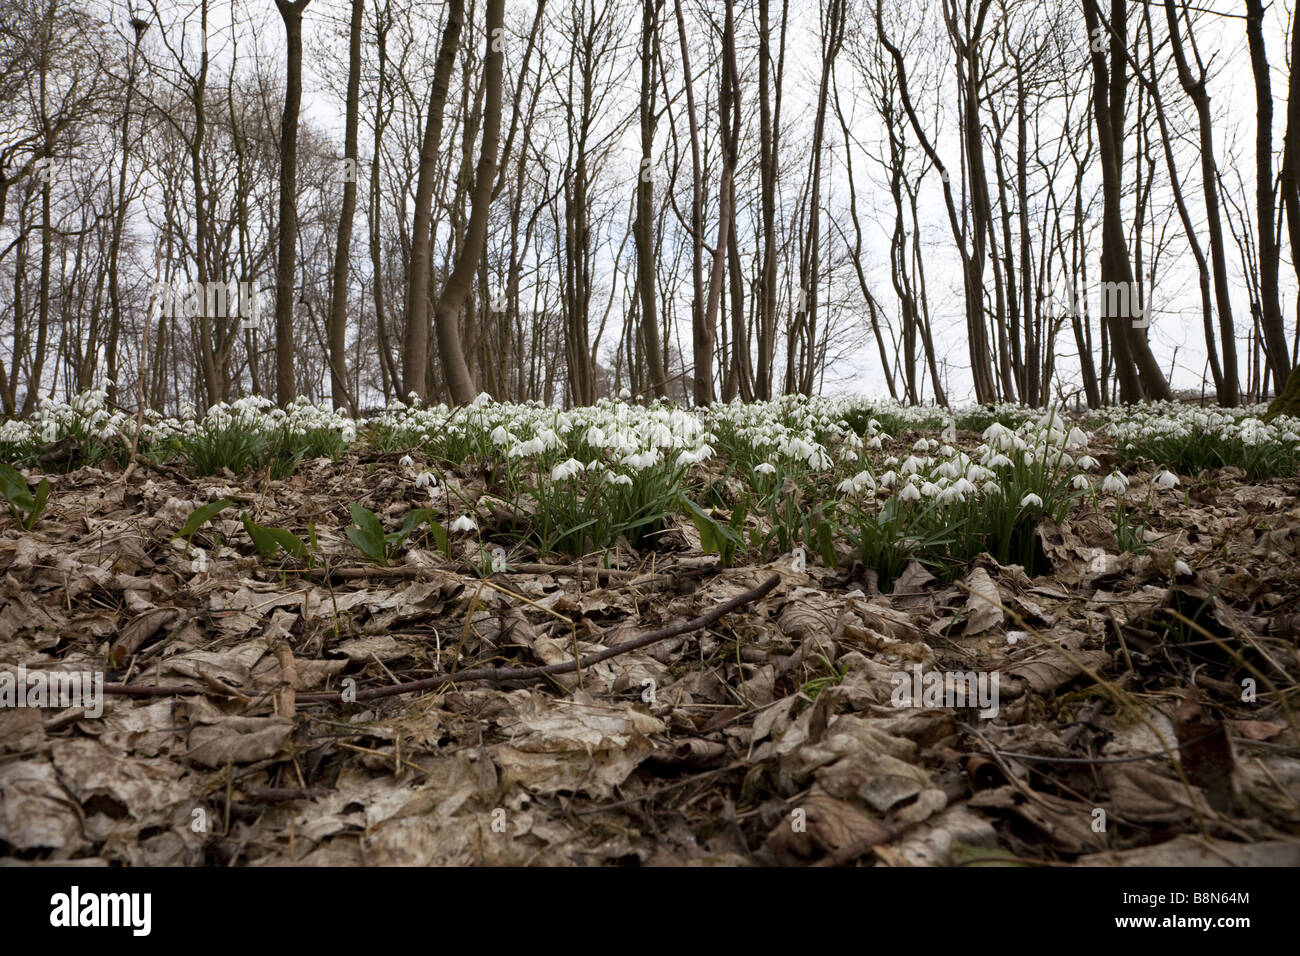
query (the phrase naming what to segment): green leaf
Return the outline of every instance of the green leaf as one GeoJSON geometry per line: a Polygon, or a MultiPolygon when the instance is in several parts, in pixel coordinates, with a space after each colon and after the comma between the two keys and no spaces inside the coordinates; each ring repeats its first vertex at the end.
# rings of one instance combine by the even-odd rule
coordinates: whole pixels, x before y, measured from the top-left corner
{"type": "Polygon", "coordinates": [[[273,557],[277,550],[277,544],[274,538],[269,534],[267,529],[253,522],[246,511],[241,513],[241,520],[246,531],[252,540],[259,554],[266,558],[273,557]]]}
{"type": "Polygon", "coordinates": [[[433,513],[431,509],[421,508],[409,512],[401,527],[394,532],[385,536],[390,550],[397,547],[422,523],[432,519],[433,513]]]}
{"type": "Polygon", "coordinates": [[[437,548],[446,556],[450,557],[449,540],[449,535],[447,530],[443,525],[431,519],[428,522],[429,530],[433,537],[437,548]]]}
{"type": "Polygon", "coordinates": [[[350,511],[355,527],[346,529],[347,536],[369,561],[382,565],[387,563],[387,540],[381,523],[376,515],[359,504],[352,504],[350,511]]]}
{"type": "Polygon", "coordinates": [[[265,529],[286,553],[297,559],[304,559],[308,553],[306,544],[297,536],[283,528],[275,527],[270,527],[265,529]]]}
{"type": "Polygon", "coordinates": [[[822,520],[818,525],[815,532],[815,540],[818,551],[827,567],[836,567],[837,559],[833,543],[833,533],[830,523],[822,520]]]}
{"type": "Polygon", "coordinates": [[[35,496],[20,473],[9,464],[0,464],[0,491],[9,503],[12,514],[26,530],[30,530],[44,508],[50,487],[47,479],[42,479],[35,496]],[[26,512],[27,518],[21,517],[26,512]]]}
{"type": "Polygon", "coordinates": [[[723,566],[729,567],[732,563],[737,546],[743,543],[743,539],[737,529],[729,525],[725,526],[721,524],[709,514],[688,498],[682,496],[681,500],[686,506],[692,520],[700,534],[702,549],[707,553],[718,553],[723,566]]]}
{"type": "Polygon", "coordinates": [[[273,558],[279,548],[292,557],[301,559],[306,557],[307,548],[304,542],[286,529],[259,525],[251,520],[246,511],[240,516],[244,526],[259,553],[266,558],[273,558]]]}
{"type": "Polygon", "coordinates": [[[171,537],[175,538],[180,537],[189,540],[206,523],[222,511],[235,505],[234,501],[226,499],[221,499],[203,506],[194,510],[180,530],[171,537]]]}
{"type": "Polygon", "coordinates": [[[51,489],[48,479],[42,478],[36,490],[34,498],[34,504],[30,511],[30,514],[25,524],[25,529],[30,531],[45,508],[51,489]]]}

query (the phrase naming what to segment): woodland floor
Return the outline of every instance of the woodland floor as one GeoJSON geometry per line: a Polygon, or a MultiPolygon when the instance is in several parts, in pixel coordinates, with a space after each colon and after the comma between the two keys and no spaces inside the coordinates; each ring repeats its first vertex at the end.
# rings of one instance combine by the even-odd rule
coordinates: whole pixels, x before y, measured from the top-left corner
{"type": "MultiPolygon", "coordinates": [[[[103,713],[0,707],[0,855],[6,862],[71,861],[142,865],[403,864],[981,864],[1300,865],[1300,654],[1300,479],[1249,482],[1231,468],[1184,479],[1187,501],[1153,519],[1159,538],[1145,554],[1119,553],[1108,521],[1084,511],[1040,534],[1052,572],[1035,578],[983,558],[947,586],[913,564],[886,596],[862,565],[797,569],[791,558],[727,568],[701,550],[694,527],[674,521],[653,552],[623,552],[615,568],[541,563],[525,553],[505,572],[481,578],[463,538],[445,555],[412,547],[385,569],[365,565],[342,534],[353,501],[383,516],[403,514],[418,497],[393,456],[364,453],[306,463],[290,479],[187,478],[178,470],[84,468],[51,478],[50,508],[29,533],[0,517],[0,666],[108,672],[103,713]],[[312,698],[352,686],[361,691],[475,668],[560,664],[706,612],[777,575],[776,587],[707,627],[533,683],[454,680],[435,690],[346,703],[312,698]],[[231,510],[204,527],[193,543],[227,545],[199,572],[172,536],[196,507],[224,496],[297,530],[315,522],[325,567],[279,569],[257,557],[231,510]],[[895,707],[896,675],[924,672],[999,672],[999,711],[988,719],[971,707],[895,707]]],[[[469,495],[483,476],[464,472],[447,479],[469,495]]]]}

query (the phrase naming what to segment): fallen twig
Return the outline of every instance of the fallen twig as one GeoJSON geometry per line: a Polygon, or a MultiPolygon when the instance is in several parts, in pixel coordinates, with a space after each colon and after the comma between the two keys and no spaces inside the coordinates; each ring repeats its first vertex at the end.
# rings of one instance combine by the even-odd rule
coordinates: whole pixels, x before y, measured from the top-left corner
{"type": "MultiPolygon", "coordinates": [[[[537,680],[582,669],[624,653],[645,647],[663,640],[709,626],[727,614],[759,599],[775,588],[780,581],[780,575],[772,575],[760,585],[733,598],[701,616],[660,629],[589,655],[580,660],[539,667],[482,667],[415,681],[356,691],[355,701],[369,700],[435,689],[454,681],[481,681],[496,683],[537,680]]],[[[299,694],[297,703],[343,703],[341,693],[299,694]]]]}

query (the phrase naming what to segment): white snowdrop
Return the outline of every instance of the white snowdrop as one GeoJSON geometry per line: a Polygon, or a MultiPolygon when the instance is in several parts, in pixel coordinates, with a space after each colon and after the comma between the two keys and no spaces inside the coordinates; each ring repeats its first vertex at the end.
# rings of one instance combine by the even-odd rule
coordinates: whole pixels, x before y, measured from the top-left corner
{"type": "Polygon", "coordinates": [[[556,482],[566,481],[583,471],[584,469],[583,463],[574,458],[570,458],[565,461],[558,464],[552,469],[551,476],[552,480],[556,482]]]}
{"type": "Polygon", "coordinates": [[[1176,487],[1180,483],[1178,477],[1168,470],[1161,470],[1152,478],[1152,484],[1156,487],[1162,489],[1170,489],[1176,487]]]}
{"type": "Polygon", "coordinates": [[[1103,480],[1101,487],[1102,493],[1113,493],[1118,494],[1124,492],[1128,485],[1128,481],[1126,477],[1118,472],[1113,472],[1103,480]]]}

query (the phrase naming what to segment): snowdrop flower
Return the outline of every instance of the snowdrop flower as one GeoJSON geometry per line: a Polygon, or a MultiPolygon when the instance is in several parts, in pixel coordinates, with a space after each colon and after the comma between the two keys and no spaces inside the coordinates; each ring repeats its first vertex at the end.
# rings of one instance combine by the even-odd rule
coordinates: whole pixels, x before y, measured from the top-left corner
{"type": "Polygon", "coordinates": [[[585,440],[587,444],[594,448],[599,448],[604,447],[606,440],[606,436],[602,429],[595,425],[592,425],[585,434],[585,440]]]}
{"type": "Polygon", "coordinates": [[[867,447],[874,450],[878,450],[882,448],[882,443],[880,437],[876,436],[870,439],[867,443],[867,447]]]}
{"type": "Polygon", "coordinates": [[[1096,469],[1100,463],[1096,459],[1088,455],[1084,455],[1077,459],[1076,465],[1084,471],[1090,471],[1096,469]]]}
{"type": "Polygon", "coordinates": [[[533,438],[519,444],[510,449],[508,453],[508,457],[532,457],[542,453],[546,447],[544,442],[539,438],[533,438]]]}
{"type": "Polygon", "coordinates": [[[849,478],[844,480],[837,485],[837,491],[844,495],[855,494],[858,490],[852,478],[849,478]]]}
{"type": "Polygon", "coordinates": [[[1000,446],[1014,438],[1013,433],[1005,426],[998,422],[993,422],[982,434],[983,440],[991,445],[995,445],[1000,446]]]}
{"type": "Polygon", "coordinates": [[[1005,455],[999,452],[993,456],[985,463],[987,468],[992,469],[1002,467],[1010,467],[1012,464],[1011,460],[1005,455]]]}
{"type": "Polygon", "coordinates": [[[478,527],[474,519],[467,515],[462,515],[453,522],[450,529],[453,532],[468,532],[477,530],[478,527]]]}
{"type": "Polygon", "coordinates": [[[1176,577],[1191,577],[1193,573],[1189,565],[1185,562],[1181,560],[1176,560],[1174,564],[1174,573],[1176,577]]]}
{"type": "Polygon", "coordinates": [[[828,454],[819,446],[815,446],[806,459],[807,463],[812,469],[823,470],[830,468],[833,463],[828,454]]]}
{"type": "Polygon", "coordinates": [[[1077,490],[1085,490],[1090,487],[1090,483],[1087,477],[1083,474],[1079,474],[1074,476],[1071,482],[1073,488],[1077,490]]]}
{"type": "Polygon", "coordinates": [[[411,468],[415,465],[413,458],[408,454],[399,459],[398,465],[405,468],[411,468]]]}
{"type": "Polygon", "coordinates": [[[989,496],[997,496],[1002,494],[1002,487],[997,481],[989,480],[984,483],[983,488],[984,493],[989,496]]]}
{"type": "Polygon", "coordinates": [[[657,464],[661,457],[660,452],[656,449],[651,449],[646,451],[632,454],[624,457],[622,461],[623,466],[639,471],[657,464]]]}
{"type": "Polygon", "coordinates": [[[554,467],[551,474],[552,480],[556,482],[566,481],[584,470],[583,464],[576,459],[570,458],[554,467]]]}
{"type": "Polygon", "coordinates": [[[1127,478],[1118,472],[1113,472],[1102,481],[1101,489],[1103,493],[1123,493],[1129,484],[1127,478]]]}
{"type": "Polygon", "coordinates": [[[929,444],[925,438],[920,438],[913,444],[913,450],[919,452],[924,453],[929,451],[929,444]]]}
{"type": "Polygon", "coordinates": [[[436,476],[431,472],[425,471],[415,476],[414,484],[417,489],[423,489],[427,488],[431,490],[437,485],[436,476]]]}
{"type": "Polygon", "coordinates": [[[620,486],[626,486],[630,487],[633,483],[632,477],[624,474],[615,474],[607,473],[607,480],[612,484],[620,486]]]}
{"type": "Polygon", "coordinates": [[[910,456],[903,461],[899,469],[900,474],[909,475],[916,474],[919,470],[923,462],[914,456],[910,456]]]}
{"type": "Polygon", "coordinates": [[[499,446],[507,444],[511,441],[511,436],[507,430],[502,426],[499,425],[492,430],[490,437],[493,444],[499,446]]]}
{"type": "Polygon", "coordinates": [[[1066,438],[1066,447],[1075,449],[1082,448],[1086,448],[1088,444],[1088,435],[1076,426],[1071,428],[1066,438]]]}
{"type": "Polygon", "coordinates": [[[758,474],[771,475],[776,472],[775,466],[768,462],[762,462],[754,466],[754,472],[758,474]]]}
{"type": "Polygon", "coordinates": [[[1176,486],[1180,483],[1177,476],[1167,470],[1162,470],[1156,474],[1152,480],[1152,484],[1156,487],[1162,489],[1170,489],[1176,486]]]}
{"type": "Polygon", "coordinates": [[[1033,493],[1027,493],[1021,500],[1019,505],[1023,508],[1041,508],[1043,504],[1041,497],[1033,493]]]}
{"type": "Polygon", "coordinates": [[[921,493],[915,485],[908,483],[899,491],[899,498],[903,501],[915,501],[920,499],[921,493]]]}

